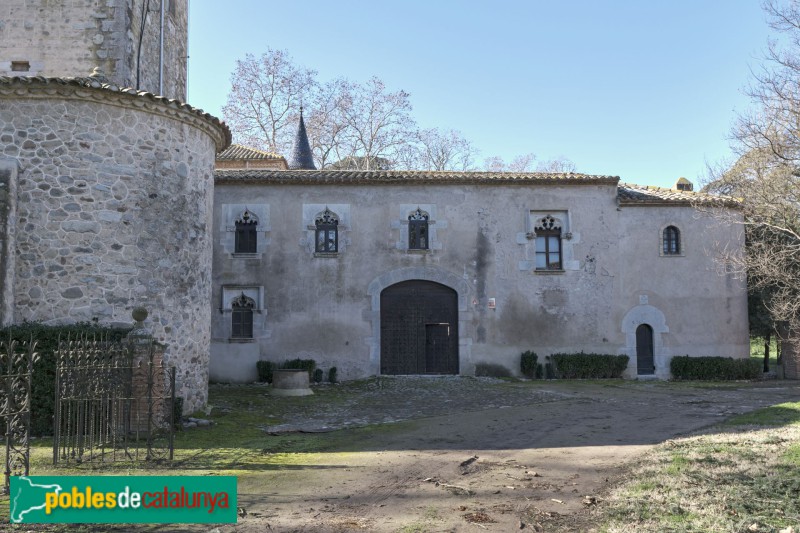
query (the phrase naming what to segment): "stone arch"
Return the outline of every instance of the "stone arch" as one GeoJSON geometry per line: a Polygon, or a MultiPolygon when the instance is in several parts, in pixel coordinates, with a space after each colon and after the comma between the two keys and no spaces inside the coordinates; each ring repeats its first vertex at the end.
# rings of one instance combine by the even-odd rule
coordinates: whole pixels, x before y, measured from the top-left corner
{"type": "Polygon", "coordinates": [[[460,373],[467,369],[472,367],[471,352],[472,338],[467,335],[468,323],[472,319],[467,305],[470,288],[466,280],[448,271],[439,268],[426,266],[427,267],[406,267],[387,272],[377,277],[369,283],[367,292],[370,298],[370,307],[365,313],[367,319],[371,324],[372,335],[364,340],[370,346],[370,372],[375,375],[380,374],[380,303],[382,291],[390,286],[403,281],[416,280],[432,281],[453,289],[456,293],[458,302],[459,345],[460,373]]]}
{"type": "Polygon", "coordinates": [[[652,328],[653,336],[653,353],[655,368],[655,375],[660,378],[666,379],[670,376],[669,365],[669,355],[663,343],[662,335],[669,332],[665,316],[661,310],[650,304],[641,304],[629,309],[622,321],[622,332],[626,334],[626,342],[624,353],[629,356],[629,372],[634,377],[638,374],[636,345],[636,330],[641,325],[647,325],[652,328]]]}

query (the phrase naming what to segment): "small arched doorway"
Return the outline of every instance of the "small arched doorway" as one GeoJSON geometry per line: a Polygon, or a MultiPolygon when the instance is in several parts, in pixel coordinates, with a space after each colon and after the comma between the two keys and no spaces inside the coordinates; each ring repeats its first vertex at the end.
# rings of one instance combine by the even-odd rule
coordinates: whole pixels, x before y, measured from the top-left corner
{"type": "Polygon", "coordinates": [[[459,368],[458,297],[456,291],[442,284],[423,280],[410,280],[397,283],[386,288],[380,294],[380,366],[382,374],[396,375],[401,374],[458,374],[459,368]]]}
{"type": "Polygon", "coordinates": [[[655,373],[654,361],[653,328],[647,324],[640,324],[636,330],[636,340],[637,372],[638,375],[651,375],[655,373]]]}

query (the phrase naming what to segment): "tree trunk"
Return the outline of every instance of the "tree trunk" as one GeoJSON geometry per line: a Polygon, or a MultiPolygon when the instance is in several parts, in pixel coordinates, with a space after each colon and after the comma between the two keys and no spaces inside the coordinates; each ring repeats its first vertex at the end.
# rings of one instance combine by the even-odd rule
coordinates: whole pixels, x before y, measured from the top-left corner
{"type": "Polygon", "coordinates": [[[764,350],[763,371],[768,373],[770,369],[769,364],[770,353],[771,333],[767,333],[764,338],[764,350]]]}

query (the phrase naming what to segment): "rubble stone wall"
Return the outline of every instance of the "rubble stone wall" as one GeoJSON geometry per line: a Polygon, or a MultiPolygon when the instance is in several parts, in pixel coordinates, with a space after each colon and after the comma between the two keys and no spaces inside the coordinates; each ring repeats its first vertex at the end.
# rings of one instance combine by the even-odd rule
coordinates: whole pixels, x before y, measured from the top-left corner
{"type": "Polygon", "coordinates": [[[210,339],[211,249],[210,227],[212,207],[214,154],[226,144],[224,127],[195,111],[171,102],[109,90],[57,84],[0,84],[0,157],[17,165],[15,270],[13,288],[14,322],[35,321],[52,324],[94,320],[108,324],[130,324],[131,308],[143,305],[151,314],[146,324],[157,341],[166,345],[165,360],[177,369],[177,395],[184,397],[186,410],[191,412],[206,403],[210,339]]]}

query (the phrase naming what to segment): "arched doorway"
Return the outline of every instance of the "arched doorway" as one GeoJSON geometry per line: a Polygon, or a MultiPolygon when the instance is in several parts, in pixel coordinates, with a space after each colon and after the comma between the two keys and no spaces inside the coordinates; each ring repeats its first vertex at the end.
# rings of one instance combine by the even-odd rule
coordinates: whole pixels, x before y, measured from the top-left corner
{"type": "Polygon", "coordinates": [[[459,370],[458,297],[456,291],[442,284],[423,280],[410,280],[397,283],[384,289],[380,294],[380,368],[382,374],[457,374],[459,370]]]}
{"type": "Polygon", "coordinates": [[[654,358],[653,335],[653,328],[647,324],[640,324],[636,330],[636,344],[637,366],[637,373],[640,375],[651,375],[655,373],[654,358]]]}

